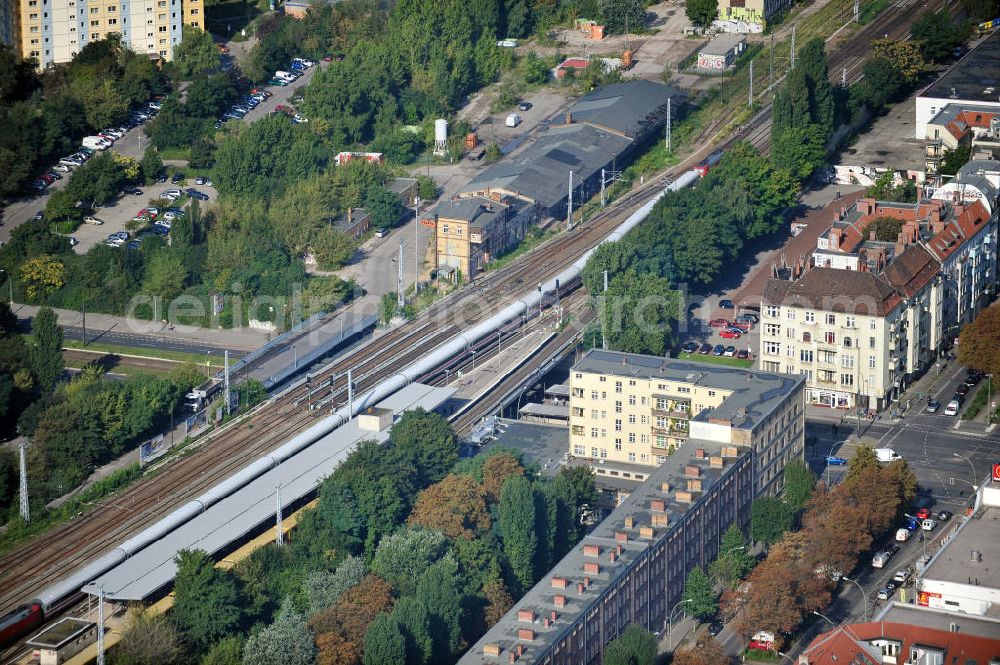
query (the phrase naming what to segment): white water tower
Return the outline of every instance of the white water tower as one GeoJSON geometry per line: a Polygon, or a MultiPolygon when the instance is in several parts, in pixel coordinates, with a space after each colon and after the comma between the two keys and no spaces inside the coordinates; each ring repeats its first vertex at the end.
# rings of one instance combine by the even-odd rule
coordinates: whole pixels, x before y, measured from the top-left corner
{"type": "Polygon", "coordinates": [[[435,140],[433,154],[437,156],[444,156],[447,152],[447,138],[448,124],[446,119],[440,118],[435,120],[434,126],[435,130],[435,140]]]}

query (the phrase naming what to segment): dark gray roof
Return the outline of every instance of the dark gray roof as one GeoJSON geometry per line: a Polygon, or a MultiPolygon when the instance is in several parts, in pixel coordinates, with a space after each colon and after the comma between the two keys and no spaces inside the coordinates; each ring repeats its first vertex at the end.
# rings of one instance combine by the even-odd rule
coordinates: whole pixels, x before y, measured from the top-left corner
{"type": "Polygon", "coordinates": [[[672,98],[672,103],[676,105],[684,98],[684,94],[670,86],[646,80],[634,80],[602,87],[583,97],[568,110],[575,122],[586,123],[618,132],[630,138],[636,138],[655,126],[659,126],[665,118],[664,113],[668,98],[672,98]]]}
{"type": "Polygon", "coordinates": [[[699,54],[712,55],[726,55],[734,48],[747,40],[743,35],[727,34],[717,36],[713,39],[704,47],[699,50],[699,54]]]}
{"type": "Polygon", "coordinates": [[[436,206],[435,211],[440,217],[465,221],[479,227],[487,227],[494,221],[501,218],[507,206],[483,197],[468,197],[466,198],[456,198],[442,201],[436,206]]]}
{"type": "Polygon", "coordinates": [[[944,99],[957,99],[996,103],[1000,102],[1000,31],[996,31],[960,60],[956,65],[920,94],[921,97],[944,99]],[[987,92],[991,87],[993,91],[987,92]]]}
{"type": "Polygon", "coordinates": [[[653,356],[591,349],[573,367],[571,371],[599,373],[630,378],[660,379],[734,391],[718,407],[702,410],[695,420],[718,419],[728,421],[737,429],[749,429],[766,418],[804,378],[800,375],[789,375],[653,356]]]}
{"type": "Polygon", "coordinates": [[[464,192],[481,192],[487,189],[499,189],[532,201],[545,208],[549,208],[564,200],[567,194],[569,171],[573,170],[575,183],[585,180],[610,162],[631,144],[630,139],[584,124],[552,126],[535,142],[515,157],[503,160],[487,169],[463,188],[464,192]]]}
{"type": "Polygon", "coordinates": [[[96,626],[94,622],[75,617],[66,617],[42,631],[26,642],[28,646],[52,650],[60,648],[96,626]]]}
{"type": "Polygon", "coordinates": [[[984,174],[989,173],[995,174],[1000,173],[1000,161],[994,160],[971,160],[959,169],[957,176],[957,181],[977,188],[989,199],[990,209],[992,210],[999,194],[998,189],[984,174]]]}

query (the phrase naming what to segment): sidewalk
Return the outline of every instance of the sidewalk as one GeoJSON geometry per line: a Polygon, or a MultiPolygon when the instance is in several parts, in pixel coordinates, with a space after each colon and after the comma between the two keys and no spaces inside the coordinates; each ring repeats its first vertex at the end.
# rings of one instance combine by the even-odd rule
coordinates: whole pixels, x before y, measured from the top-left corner
{"type": "MultiPolygon", "coordinates": [[[[176,325],[171,328],[168,324],[158,321],[153,321],[95,313],[87,313],[86,318],[87,329],[92,332],[95,337],[103,332],[154,338],[163,341],[196,343],[208,346],[246,351],[254,350],[266,343],[272,335],[265,331],[245,327],[238,329],[214,329],[183,325],[176,325]]],[[[83,327],[83,317],[80,311],[53,308],[58,317],[58,323],[65,327],[83,327]]],[[[13,307],[14,314],[21,318],[33,318],[40,307],[15,303],[13,307]]]]}

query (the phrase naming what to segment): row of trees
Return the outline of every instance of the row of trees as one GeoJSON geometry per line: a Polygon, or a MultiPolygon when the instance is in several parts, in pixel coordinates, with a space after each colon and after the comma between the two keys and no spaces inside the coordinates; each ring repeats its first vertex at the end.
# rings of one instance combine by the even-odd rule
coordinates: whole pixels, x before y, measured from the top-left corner
{"type": "Polygon", "coordinates": [[[501,449],[459,462],[457,441],[444,418],[418,409],[404,414],[391,430],[389,444],[363,443],[323,482],[317,506],[304,514],[289,545],[260,548],[230,571],[218,569],[204,552],[182,552],[178,558],[174,608],[168,626],[160,626],[170,640],[147,640],[148,621],[137,615],[116,657],[120,663],[198,661],[208,664],[296,665],[300,663],[387,665],[453,662],[462,650],[512,607],[513,600],[582,537],[581,508],[597,501],[592,474],[588,469],[564,469],[553,479],[543,479],[512,452],[501,449]]]}
{"type": "Polygon", "coordinates": [[[34,60],[21,60],[10,46],[0,45],[0,171],[5,175],[0,181],[0,198],[24,191],[44,167],[77,148],[81,137],[122,121],[131,104],[144,102],[154,95],[169,90],[169,81],[147,56],[133,53],[116,36],[86,44],[72,61],[37,73],[34,60]]]}

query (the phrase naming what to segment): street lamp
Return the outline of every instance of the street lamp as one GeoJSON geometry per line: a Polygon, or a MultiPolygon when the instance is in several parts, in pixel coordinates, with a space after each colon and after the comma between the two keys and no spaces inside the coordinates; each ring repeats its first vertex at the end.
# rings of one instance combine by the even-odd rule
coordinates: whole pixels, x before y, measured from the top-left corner
{"type": "Polygon", "coordinates": [[[675,604],[668,615],[667,619],[668,621],[668,649],[673,649],[672,636],[672,616],[674,612],[681,604],[693,602],[693,599],[682,599],[675,604]]]}
{"type": "Polygon", "coordinates": [[[830,619],[830,618],[819,612],[815,610],[811,613],[822,618],[829,622],[835,629],[838,625],[830,619]]]}
{"type": "Polygon", "coordinates": [[[863,588],[857,580],[843,576],[840,578],[846,581],[851,582],[858,588],[861,594],[863,605],[863,615],[864,623],[867,623],[868,615],[868,605],[867,596],[863,588]]]}
{"type": "Polygon", "coordinates": [[[987,390],[988,390],[987,405],[988,411],[986,420],[988,425],[992,423],[992,421],[994,410],[991,397],[991,392],[992,374],[987,374],[988,383],[987,390]]]}
{"type": "Polygon", "coordinates": [[[964,460],[970,464],[970,468],[972,472],[973,480],[973,486],[976,487],[976,482],[978,478],[975,471],[974,465],[970,457],[962,456],[957,453],[953,453],[953,457],[964,460]]]}
{"type": "Polygon", "coordinates": [[[830,472],[830,467],[829,458],[831,457],[834,450],[837,446],[839,442],[834,442],[831,446],[824,462],[826,463],[826,482],[828,489],[831,485],[830,472]]]}

